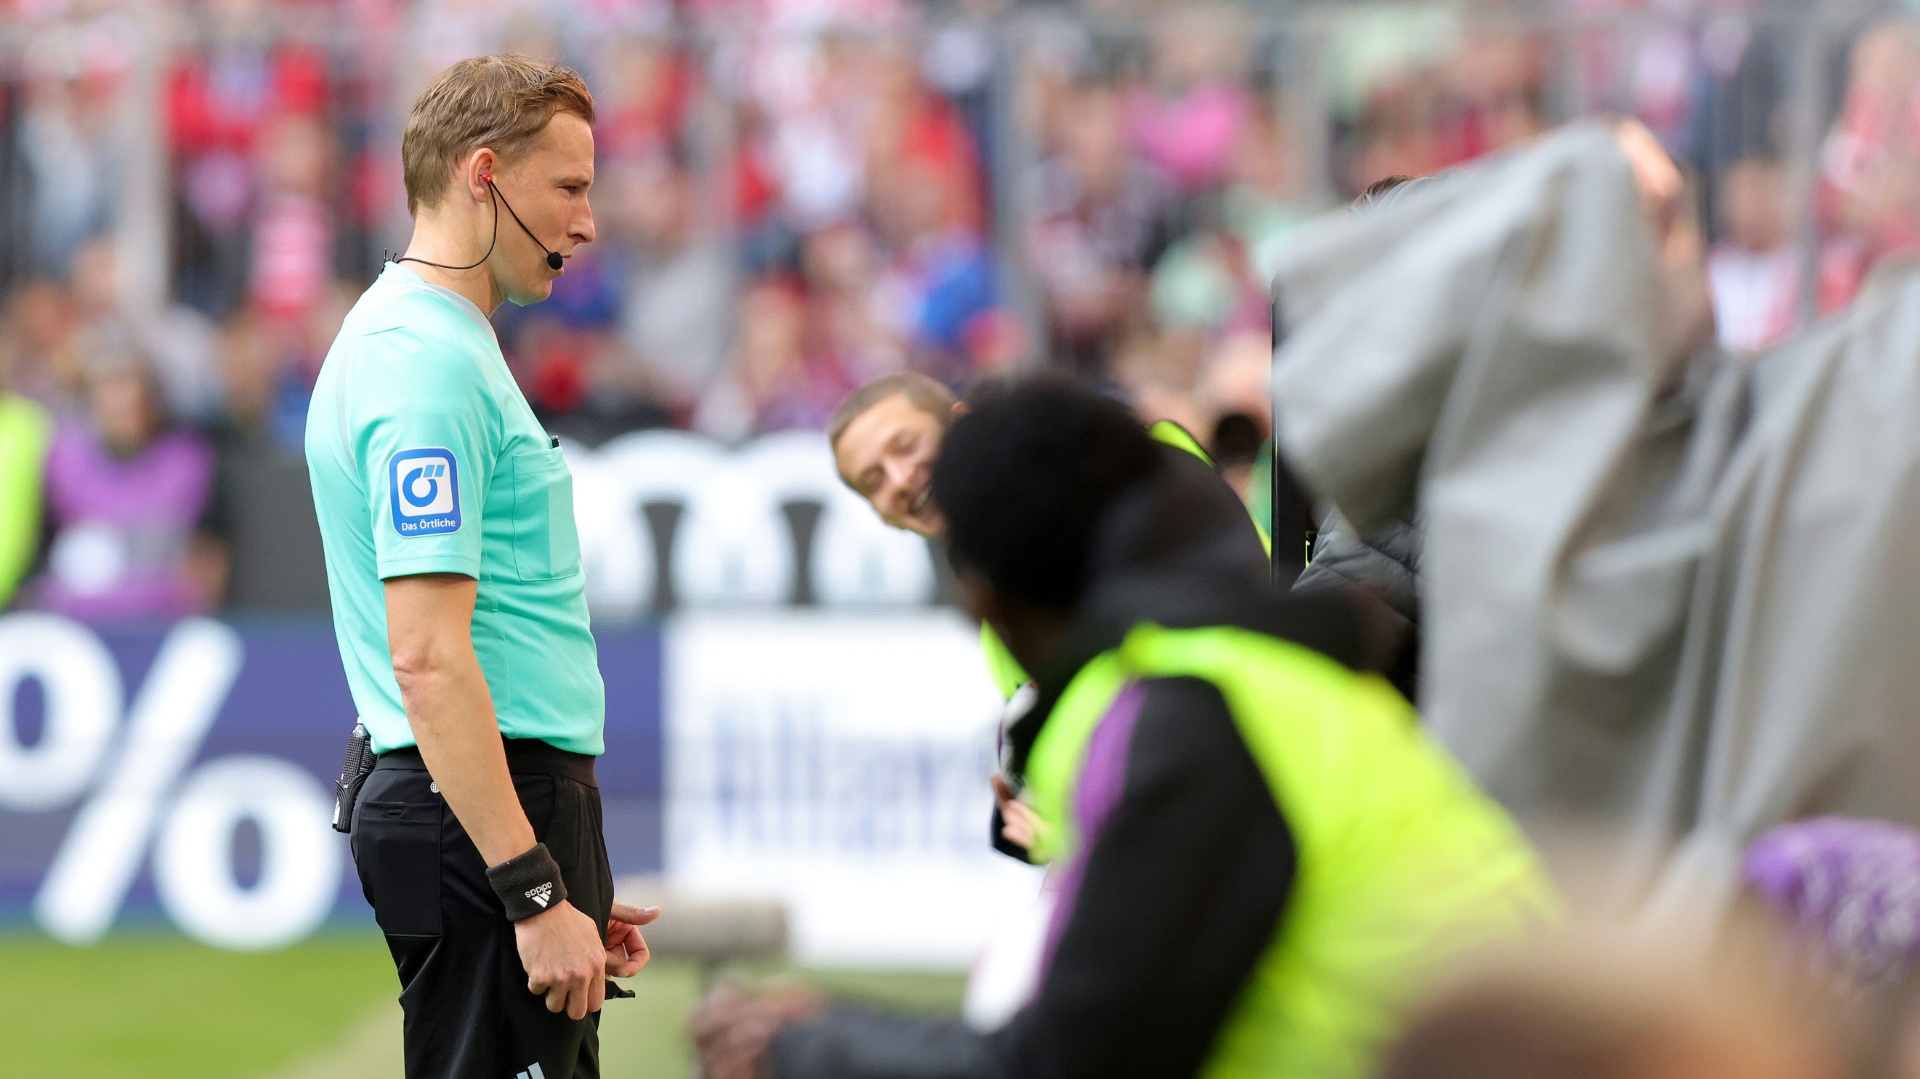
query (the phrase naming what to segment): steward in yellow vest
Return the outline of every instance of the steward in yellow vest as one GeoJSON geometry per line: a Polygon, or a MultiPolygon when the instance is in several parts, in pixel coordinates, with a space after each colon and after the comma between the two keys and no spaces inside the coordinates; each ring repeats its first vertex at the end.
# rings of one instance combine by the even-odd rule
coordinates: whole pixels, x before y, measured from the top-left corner
{"type": "MultiPolygon", "coordinates": [[[[1365,667],[1366,630],[1340,595],[1287,599],[1253,585],[1204,541],[1239,507],[1172,464],[1121,408],[1071,384],[1039,380],[983,397],[951,428],[933,478],[966,600],[1036,677],[1040,700],[1008,733],[1035,805],[1053,825],[1046,838],[1056,902],[1035,997],[1001,1029],[985,1035],[946,1023],[833,1007],[784,1025],[760,1054],[767,1079],[874,1079],[915,1076],[1075,1079],[1364,1077],[1401,1011],[1439,965],[1463,949],[1517,933],[1551,914],[1552,901],[1532,852],[1508,818],[1420,730],[1405,700],[1365,667]]],[[[717,1046],[765,1021],[736,999],[708,1012],[702,1043],[717,1046]]]]}

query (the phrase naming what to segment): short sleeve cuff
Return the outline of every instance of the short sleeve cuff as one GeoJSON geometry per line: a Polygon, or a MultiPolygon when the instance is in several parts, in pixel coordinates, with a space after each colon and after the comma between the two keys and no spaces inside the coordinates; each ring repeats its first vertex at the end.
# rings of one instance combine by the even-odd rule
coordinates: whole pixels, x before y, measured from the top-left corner
{"type": "Polygon", "coordinates": [[[383,580],[406,576],[433,573],[454,573],[478,579],[480,575],[480,559],[476,556],[448,552],[442,553],[379,558],[377,564],[378,575],[383,580]]]}

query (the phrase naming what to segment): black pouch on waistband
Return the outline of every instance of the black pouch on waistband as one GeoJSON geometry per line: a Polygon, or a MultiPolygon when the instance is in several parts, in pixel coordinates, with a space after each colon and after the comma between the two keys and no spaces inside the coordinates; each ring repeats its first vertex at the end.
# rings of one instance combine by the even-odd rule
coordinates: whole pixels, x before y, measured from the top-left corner
{"type": "Polygon", "coordinates": [[[363,723],[357,721],[349,739],[341,776],[336,782],[336,803],[332,824],[335,831],[346,834],[351,831],[354,806],[364,782],[373,769],[376,758],[370,747],[370,737],[363,723]]]}

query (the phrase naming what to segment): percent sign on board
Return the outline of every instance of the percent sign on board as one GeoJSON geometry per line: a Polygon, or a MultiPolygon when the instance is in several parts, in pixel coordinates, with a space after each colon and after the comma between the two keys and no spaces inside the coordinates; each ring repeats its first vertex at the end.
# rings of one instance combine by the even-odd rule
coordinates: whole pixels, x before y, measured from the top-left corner
{"type": "Polygon", "coordinates": [[[95,633],[77,622],[47,614],[24,613],[0,617],[0,792],[0,808],[42,812],[84,799],[36,895],[33,910],[39,925],[56,938],[79,945],[99,940],[112,925],[151,847],[155,889],[170,918],[192,937],[217,946],[250,950],[289,944],[312,931],[332,908],[342,869],[341,849],[329,827],[331,801],[314,777],[289,762],[262,756],[229,756],[188,771],[243,665],[243,646],[232,629],[211,619],[187,619],[172,627],[122,722],[124,687],[111,655],[95,633]],[[46,707],[42,736],[33,747],[22,746],[11,709],[20,685],[30,678],[40,683],[46,707]],[[234,829],[249,819],[261,830],[260,878],[249,888],[236,880],[231,857],[234,829]]]}

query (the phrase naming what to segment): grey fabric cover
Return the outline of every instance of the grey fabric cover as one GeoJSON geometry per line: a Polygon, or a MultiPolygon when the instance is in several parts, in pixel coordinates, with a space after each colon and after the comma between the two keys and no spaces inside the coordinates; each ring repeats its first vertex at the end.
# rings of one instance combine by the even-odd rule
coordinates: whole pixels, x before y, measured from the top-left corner
{"type": "Polygon", "coordinates": [[[1334,213],[1296,234],[1275,285],[1286,340],[1274,358],[1276,426],[1299,476],[1363,533],[1411,518],[1424,529],[1422,693],[1427,723],[1491,793],[1535,825],[1570,817],[1603,820],[1627,840],[1611,862],[1612,880],[1657,909],[1681,897],[1724,898],[1735,884],[1741,847],[1774,823],[1821,811],[1920,821],[1920,274],[1896,273],[1872,285],[1847,313],[1749,364],[1683,348],[1628,167],[1605,127],[1588,123],[1447,176],[1372,214],[1334,213]]]}

